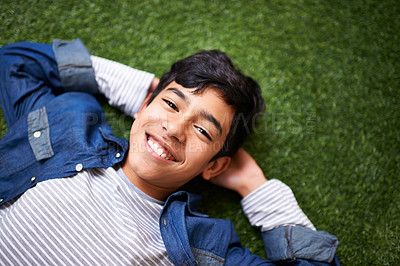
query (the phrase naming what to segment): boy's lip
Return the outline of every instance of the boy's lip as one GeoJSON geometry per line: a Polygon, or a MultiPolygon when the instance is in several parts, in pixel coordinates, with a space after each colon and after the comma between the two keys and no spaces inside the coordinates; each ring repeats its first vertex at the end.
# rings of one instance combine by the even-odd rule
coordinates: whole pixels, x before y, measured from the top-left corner
{"type": "Polygon", "coordinates": [[[148,149],[154,156],[155,157],[163,161],[172,162],[177,162],[179,161],[176,154],[169,144],[163,140],[163,139],[156,135],[152,134],[146,132],[145,137],[145,144],[148,149]],[[168,160],[161,157],[153,151],[149,145],[148,141],[149,137],[150,137],[156,141],[173,156],[175,160],[168,160]]]}

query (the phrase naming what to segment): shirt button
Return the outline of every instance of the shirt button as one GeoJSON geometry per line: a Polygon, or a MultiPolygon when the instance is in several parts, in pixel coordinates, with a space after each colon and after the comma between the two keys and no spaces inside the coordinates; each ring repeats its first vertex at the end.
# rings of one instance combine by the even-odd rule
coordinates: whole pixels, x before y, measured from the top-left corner
{"type": "Polygon", "coordinates": [[[79,163],[79,164],[76,165],[75,170],[79,172],[83,169],[83,165],[79,163]]]}
{"type": "Polygon", "coordinates": [[[1,198],[0,198],[0,203],[5,199],[1,198]]]}
{"type": "Polygon", "coordinates": [[[167,224],[167,222],[165,218],[163,218],[163,223],[165,227],[167,224]]]}
{"type": "Polygon", "coordinates": [[[33,183],[36,179],[36,177],[32,177],[31,179],[31,183],[33,183]]]}
{"type": "Polygon", "coordinates": [[[119,152],[115,154],[115,156],[116,158],[120,158],[121,156],[121,154],[119,152]]]}
{"type": "Polygon", "coordinates": [[[39,138],[41,136],[41,132],[39,131],[35,131],[33,134],[33,135],[35,138],[39,138]]]}

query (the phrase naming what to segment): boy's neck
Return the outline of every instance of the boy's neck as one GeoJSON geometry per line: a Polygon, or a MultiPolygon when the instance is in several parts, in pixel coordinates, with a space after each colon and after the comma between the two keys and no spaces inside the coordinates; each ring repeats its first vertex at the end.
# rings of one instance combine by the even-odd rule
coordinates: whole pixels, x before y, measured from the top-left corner
{"type": "Polygon", "coordinates": [[[130,167],[128,161],[129,160],[124,160],[121,167],[124,173],[131,182],[144,193],[155,199],[165,201],[169,195],[173,193],[174,191],[173,189],[165,188],[160,187],[149,183],[144,180],[137,175],[130,167]]]}

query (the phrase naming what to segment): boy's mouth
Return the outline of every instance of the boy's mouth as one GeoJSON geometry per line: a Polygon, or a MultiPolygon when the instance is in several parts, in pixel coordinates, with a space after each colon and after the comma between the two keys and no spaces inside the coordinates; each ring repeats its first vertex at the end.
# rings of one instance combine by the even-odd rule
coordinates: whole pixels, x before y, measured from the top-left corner
{"type": "Polygon", "coordinates": [[[166,147],[165,147],[153,137],[147,134],[147,140],[148,144],[152,150],[162,158],[171,161],[176,161],[176,158],[170,153],[166,147]]]}

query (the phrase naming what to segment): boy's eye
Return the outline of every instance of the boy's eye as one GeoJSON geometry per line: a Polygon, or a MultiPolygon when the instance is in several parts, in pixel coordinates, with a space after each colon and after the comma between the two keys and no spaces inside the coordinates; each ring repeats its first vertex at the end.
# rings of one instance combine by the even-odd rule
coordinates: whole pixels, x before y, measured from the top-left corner
{"type": "Polygon", "coordinates": [[[162,100],[171,108],[177,112],[179,111],[175,104],[168,100],[164,99],[162,100]]]}
{"type": "Polygon", "coordinates": [[[211,141],[211,137],[210,136],[204,129],[200,127],[196,127],[197,130],[211,141]]]}

